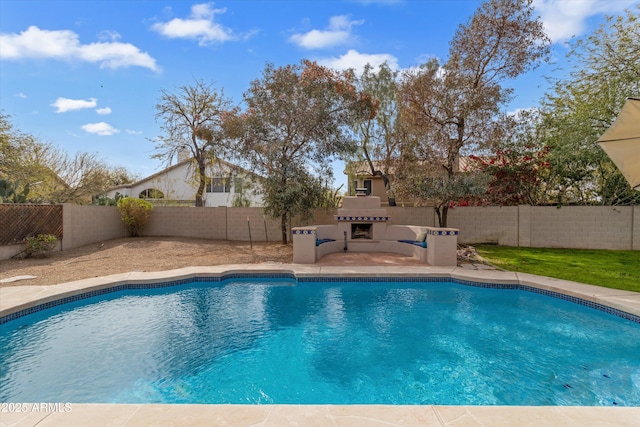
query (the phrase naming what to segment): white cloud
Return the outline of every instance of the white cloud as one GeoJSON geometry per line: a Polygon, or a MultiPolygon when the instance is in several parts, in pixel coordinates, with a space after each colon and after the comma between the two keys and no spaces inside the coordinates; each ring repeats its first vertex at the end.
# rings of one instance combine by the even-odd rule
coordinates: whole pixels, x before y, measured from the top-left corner
{"type": "Polygon", "coordinates": [[[119,130],[113,127],[109,124],[104,122],[100,122],[98,123],[92,123],[86,124],[81,127],[85,132],[95,134],[102,136],[110,136],[120,132],[119,130]]]}
{"type": "Polygon", "coordinates": [[[126,129],[125,132],[130,135],[138,135],[142,134],[142,131],[138,131],[134,130],[126,129]]]}
{"type": "Polygon", "coordinates": [[[135,66],[158,70],[155,59],[131,44],[118,42],[100,42],[88,44],[81,44],[77,34],[69,30],[57,30],[53,31],[43,30],[35,26],[31,26],[19,34],[0,34],[0,58],[7,60],[38,59],[51,59],[69,61],[79,61],[99,64],[100,68],[109,68],[114,69],[135,66]]]}
{"type": "Polygon", "coordinates": [[[156,23],[150,28],[169,38],[181,38],[198,40],[199,46],[204,46],[218,42],[223,42],[231,40],[235,38],[232,31],[218,23],[214,22],[215,15],[225,13],[227,9],[213,9],[211,3],[193,5],[191,9],[191,14],[187,19],[175,18],[167,22],[156,23]]]}
{"type": "Polygon", "coordinates": [[[351,32],[353,26],[363,24],[364,20],[353,21],[349,20],[349,16],[344,15],[330,17],[329,25],[327,30],[317,30],[315,29],[303,34],[294,34],[290,37],[290,41],[306,49],[319,49],[341,45],[348,43],[353,39],[351,32]]]}
{"type": "Polygon", "coordinates": [[[107,115],[112,113],[112,111],[110,107],[103,107],[105,108],[100,108],[96,109],[96,113],[100,115],[107,115]]]}
{"type": "Polygon", "coordinates": [[[621,12],[637,3],[637,0],[574,0],[570,1],[564,0],[534,0],[534,5],[535,9],[539,14],[543,22],[546,33],[551,39],[553,43],[560,43],[569,39],[574,36],[578,36],[584,33],[587,28],[586,24],[589,17],[601,14],[606,14],[611,15],[621,12]]]}
{"type": "Polygon", "coordinates": [[[98,39],[104,41],[115,41],[119,40],[122,36],[116,31],[106,30],[99,33],[98,34],[98,39]]]}
{"type": "Polygon", "coordinates": [[[77,100],[59,97],[55,102],[50,105],[56,108],[56,113],[62,113],[77,110],[91,108],[95,108],[97,105],[97,99],[91,98],[88,100],[77,100]]]}
{"type": "Polygon", "coordinates": [[[375,68],[385,62],[388,64],[391,69],[395,70],[399,69],[397,58],[390,54],[368,54],[360,53],[355,50],[349,50],[347,53],[339,57],[335,57],[322,59],[316,61],[320,64],[338,70],[354,69],[358,75],[362,73],[366,64],[368,63],[375,68]]]}
{"type": "Polygon", "coordinates": [[[159,71],[154,59],[146,53],[142,52],[132,44],[115,42],[103,42],[80,46],[78,50],[79,56],[82,60],[93,63],[99,63],[101,68],[108,68],[112,69],[125,68],[132,66],[136,66],[145,67],[155,71],[159,71]]]}
{"type": "Polygon", "coordinates": [[[19,98],[25,99],[28,97],[23,93],[21,92],[14,95],[19,98]]]}

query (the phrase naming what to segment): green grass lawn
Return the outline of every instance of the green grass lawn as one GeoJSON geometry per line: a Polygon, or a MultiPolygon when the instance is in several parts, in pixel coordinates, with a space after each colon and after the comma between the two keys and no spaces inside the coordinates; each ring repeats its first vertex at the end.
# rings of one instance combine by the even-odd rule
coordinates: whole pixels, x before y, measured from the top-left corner
{"type": "Polygon", "coordinates": [[[476,247],[478,253],[487,260],[497,266],[506,270],[528,273],[585,283],[606,287],[640,292],[640,251],[559,249],[494,246],[487,245],[476,247]]]}

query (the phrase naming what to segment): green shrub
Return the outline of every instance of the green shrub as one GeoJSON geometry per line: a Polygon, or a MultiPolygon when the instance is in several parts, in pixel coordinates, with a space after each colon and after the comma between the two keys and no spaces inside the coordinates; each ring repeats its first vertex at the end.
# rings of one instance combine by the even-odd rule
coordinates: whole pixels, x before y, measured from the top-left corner
{"type": "Polygon", "coordinates": [[[26,257],[39,256],[48,257],[56,246],[57,238],[55,235],[47,234],[37,234],[39,235],[27,237],[25,240],[26,247],[24,252],[26,257]]]}
{"type": "Polygon", "coordinates": [[[27,203],[28,199],[27,197],[30,191],[29,183],[23,186],[21,191],[18,190],[21,186],[19,181],[12,182],[7,180],[1,179],[0,182],[0,203],[27,203]]]}
{"type": "Polygon", "coordinates": [[[118,192],[116,192],[115,196],[112,198],[105,195],[93,196],[91,205],[108,206],[117,206],[117,202],[122,198],[126,196],[124,196],[118,192]]]}
{"type": "Polygon", "coordinates": [[[125,197],[117,201],[117,206],[127,230],[128,235],[132,237],[138,237],[150,218],[150,213],[153,208],[152,204],[142,199],[125,197]]]}

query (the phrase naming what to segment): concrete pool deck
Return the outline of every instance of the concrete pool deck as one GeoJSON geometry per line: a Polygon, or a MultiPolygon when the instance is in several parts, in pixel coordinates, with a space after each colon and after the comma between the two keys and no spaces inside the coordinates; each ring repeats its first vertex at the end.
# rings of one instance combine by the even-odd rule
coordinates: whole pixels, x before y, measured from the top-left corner
{"type": "MultiPolygon", "coordinates": [[[[528,407],[514,406],[443,406],[433,405],[417,406],[357,405],[189,405],[133,404],[72,404],[68,408],[62,403],[41,408],[37,404],[24,405],[26,412],[8,411],[0,412],[0,426],[130,426],[292,426],[557,426],[637,426],[640,419],[640,407],[589,407],[555,406],[528,407]]],[[[297,276],[348,277],[366,276],[385,277],[417,276],[450,278],[475,282],[520,284],[579,298],[640,316],[640,293],[612,289],[527,274],[490,270],[470,270],[458,267],[433,267],[421,265],[306,265],[274,263],[186,268],[161,272],[134,272],[94,278],[50,286],[22,286],[0,287],[0,317],[40,304],[75,295],[127,283],[149,283],[176,280],[193,277],[234,273],[292,273],[297,276]]]]}

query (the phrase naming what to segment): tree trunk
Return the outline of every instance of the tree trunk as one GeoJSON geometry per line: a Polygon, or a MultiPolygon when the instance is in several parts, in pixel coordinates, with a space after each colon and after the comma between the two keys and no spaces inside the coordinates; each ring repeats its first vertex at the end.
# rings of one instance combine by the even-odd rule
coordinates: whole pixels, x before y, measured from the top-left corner
{"type": "Polygon", "coordinates": [[[288,243],[287,222],[287,217],[288,215],[286,213],[281,216],[281,226],[282,240],[282,244],[286,245],[288,243]]]}
{"type": "Polygon", "coordinates": [[[446,228],[447,226],[447,222],[448,206],[449,208],[448,203],[443,206],[442,207],[442,215],[439,219],[439,226],[442,228],[446,228]]]}
{"type": "Polygon", "coordinates": [[[195,207],[204,207],[203,198],[206,182],[205,166],[204,161],[198,159],[198,166],[199,184],[197,192],[195,198],[195,207]]]}
{"type": "Polygon", "coordinates": [[[435,206],[434,209],[438,218],[438,226],[442,228],[446,228],[447,226],[448,203],[445,204],[440,206],[435,206]]]}
{"type": "Polygon", "coordinates": [[[387,175],[378,171],[375,172],[378,172],[382,179],[384,184],[388,199],[388,205],[391,206],[396,206],[396,201],[394,196],[392,195],[391,190],[391,186],[390,181],[387,175]]]}

